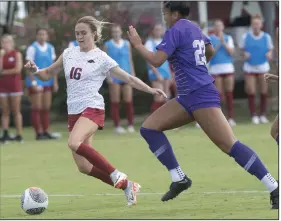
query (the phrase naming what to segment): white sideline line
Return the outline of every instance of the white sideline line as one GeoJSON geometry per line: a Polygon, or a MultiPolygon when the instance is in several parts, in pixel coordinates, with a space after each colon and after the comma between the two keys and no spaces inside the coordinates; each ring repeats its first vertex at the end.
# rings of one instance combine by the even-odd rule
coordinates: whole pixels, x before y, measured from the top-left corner
{"type": "MultiPolygon", "coordinates": [[[[96,194],[91,194],[87,195],[81,194],[48,194],[49,197],[78,197],[97,196],[122,196],[125,194],[117,193],[98,193],[96,194]]],[[[199,194],[197,193],[206,194],[245,194],[264,193],[270,193],[267,191],[219,191],[215,192],[194,192],[192,193],[184,192],[184,194],[199,194]]],[[[11,194],[2,194],[1,193],[0,198],[17,198],[21,197],[21,195],[11,194]]],[[[138,195],[162,195],[165,193],[147,193],[143,192],[145,193],[138,193],[138,195]]]]}

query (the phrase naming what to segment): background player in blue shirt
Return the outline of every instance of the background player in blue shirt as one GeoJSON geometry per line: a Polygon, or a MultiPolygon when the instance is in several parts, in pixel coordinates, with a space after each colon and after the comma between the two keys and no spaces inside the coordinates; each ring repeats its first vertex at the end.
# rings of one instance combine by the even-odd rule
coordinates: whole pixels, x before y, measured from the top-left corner
{"type": "MultiPolygon", "coordinates": [[[[52,102],[52,92],[57,92],[58,88],[58,82],[57,77],[52,77],[50,80],[46,81],[39,80],[36,76],[28,75],[26,78],[26,84],[28,88],[30,99],[31,97],[32,109],[31,118],[32,122],[36,135],[36,140],[47,139],[53,139],[54,137],[48,132],[50,120],[49,119],[49,115],[52,102]]],[[[54,46],[47,42],[48,36],[47,30],[43,28],[36,29],[36,41],[31,44],[27,49],[26,56],[26,61],[30,60],[36,63],[40,69],[46,68],[52,64],[56,58],[54,46]]]]}
{"type": "MultiPolygon", "coordinates": [[[[170,96],[170,85],[171,73],[168,61],[165,61],[160,67],[156,68],[151,65],[148,62],[148,78],[151,83],[152,88],[158,88],[163,90],[169,98],[170,96]]],[[[163,26],[160,24],[155,24],[152,30],[151,35],[147,40],[145,44],[145,46],[149,51],[156,52],[156,47],[160,42],[161,44],[163,33],[163,26]]],[[[154,96],[154,100],[151,106],[151,112],[153,112],[166,102],[167,101],[163,98],[165,97],[158,96],[154,96]]]]}
{"type": "MultiPolygon", "coordinates": [[[[123,100],[125,104],[125,108],[128,122],[128,126],[127,130],[131,133],[135,132],[133,124],[134,109],[133,104],[133,91],[131,86],[120,80],[115,78],[108,78],[107,81],[109,84],[109,94],[111,103],[110,106],[111,116],[113,120],[116,132],[121,134],[127,132],[124,128],[120,126],[120,119],[119,108],[121,93],[122,91],[123,100]]],[[[123,70],[124,70],[135,77],[134,65],[133,63],[130,42],[122,38],[122,30],[120,25],[113,25],[111,31],[112,39],[105,42],[104,49],[110,57],[116,61],[123,70]]]]}
{"type": "Polygon", "coordinates": [[[215,79],[215,85],[219,92],[221,97],[221,101],[226,101],[227,113],[228,117],[228,121],[231,126],[235,126],[237,124],[234,120],[233,96],[234,82],[234,77],[233,75],[235,71],[233,63],[234,45],[233,40],[231,36],[224,33],[224,23],[220,20],[216,20],[214,25],[215,33],[209,36],[211,42],[215,50],[215,54],[211,59],[209,65],[209,72],[215,79]]]}
{"type": "Polygon", "coordinates": [[[218,91],[213,84],[214,80],[212,76],[208,74],[206,64],[210,59],[214,52],[214,50],[207,37],[203,35],[200,27],[186,19],[189,14],[189,3],[184,1],[164,1],[163,8],[164,19],[169,27],[165,34],[162,42],[157,47],[157,53],[148,51],[142,44],[140,37],[134,28],[131,25],[128,32],[130,40],[133,45],[148,62],[157,68],[168,59],[171,63],[175,72],[175,78],[178,91],[178,95],[176,99],[170,100],[158,109],[145,120],[140,130],[141,134],[148,144],[150,149],[162,164],[169,170],[172,180],[169,191],[162,197],[162,201],[166,201],[174,198],[183,191],[187,189],[191,186],[192,182],[182,170],[173,152],[171,145],[168,140],[163,131],[168,130],[187,124],[196,120],[207,135],[223,152],[234,158],[237,163],[249,173],[255,176],[268,188],[273,209],[279,209],[279,193],[278,182],[273,178],[255,152],[236,138],[231,128],[221,110],[220,105],[220,97],[218,91]]]}
{"type": "Polygon", "coordinates": [[[271,38],[269,34],[262,31],[262,22],[261,17],[257,16],[253,16],[251,20],[251,27],[250,31],[244,34],[240,43],[240,47],[244,50],[244,54],[245,60],[243,68],[245,75],[245,88],[248,95],[249,107],[252,119],[252,123],[256,124],[263,123],[268,123],[268,120],[266,116],[267,98],[268,91],[268,87],[264,79],[264,74],[270,72],[270,66],[268,61],[272,59],[273,51],[273,46],[271,38]],[[260,113],[258,114],[256,110],[255,102],[256,98],[257,82],[260,88],[260,113]]]}

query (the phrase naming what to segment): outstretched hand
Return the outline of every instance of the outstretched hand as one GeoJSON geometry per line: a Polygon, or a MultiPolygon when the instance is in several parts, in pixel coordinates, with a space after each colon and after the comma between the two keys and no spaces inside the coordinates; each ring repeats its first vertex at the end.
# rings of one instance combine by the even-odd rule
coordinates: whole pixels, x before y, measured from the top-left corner
{"type": "Polygon", "coordinates": [[[162,89],[153,88],[151,89],[151,93],[152,95],[165,96],[163,97],[167,98],[167,96],[164,91],[160,90],[162,89]]]}
{"type": "Polygon", "coordinates": [[[29,61],[23,66],[31,73],[35,73],[38,69],[38,68],[34,62],[33,61],[29,61]]]}
{"type": "Polygon", "coordinates": [[[133,26],[129,26],[129,30],[127,31],[128,37],[132,45],[136,48],[141,45],[142,45],[142,41],[136,30],[133,26]]]}
{"type": "Polygon", "coordinates": [[[265,75],[264,73],[264,78],[266,82],[270,82],[270,81],[274,82],[278,81],[279,77],[276,75],[268,73],[266,73],[265,75]]]}

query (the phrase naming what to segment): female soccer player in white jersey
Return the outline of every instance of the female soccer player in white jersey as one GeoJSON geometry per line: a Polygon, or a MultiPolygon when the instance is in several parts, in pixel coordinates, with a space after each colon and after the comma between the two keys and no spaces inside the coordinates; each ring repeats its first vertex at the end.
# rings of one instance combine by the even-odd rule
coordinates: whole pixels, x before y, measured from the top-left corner
{"type": "Polygon", "coordinates": [[[157,47],[157,52],[148,51],[144,46],[136,30],[131,25],[129,28],[129,37],[132,44],[149,63],[156,67],[169,60],[172,65],[175,72],[175,77],[178,94],[176,99],[171,99],[147,118],[140,129],[141,134],[148,144],[151,151],[168,170],[172,178],[172,182],[168,191],[162,198],[162,201],[167,201],[176,197],[183,191],[191,187],[192,181],[182,170],[175,156],[171,145],[164,133],[164,131],[188,124],[196,120],[203,130],[213,143],[225,153],[236,161],[236,163],[246,170],[249,174],[253,175],[265,185],[269,191],[273,209],[279,209],[279,192],[278,183],[271,175],[255,152],[249,147],[236,138],[220,107],[220,97],[218,91],[214,85],[214,81],[213,77],[209,75],[206,65],[214,51],[209,39],[203,34],[199,26],[198,26],[187,19],[190,10],[188,1],[164,1],[163,8],[164,19],[169,27],[166,32],[162,41],[157,47]]]}
{"type": "Polygon", "coordinates": [[[233,59],[232,57],[234,53],[234,45],[233,40],[231,36],[224,33],[224,23],[220,20],[216,20],[214,25],[215,33],[209,36],[210,40],[212,44],[215,49],[215,55],[211,59],[209,64],[210,68],[209,67],[209,72],[215,79],[215,84],[221,96],[221,100],[225,102],[227,109],[228,121],[231,126],[235,126],[237,124],[234,120],[233,96],[234,82],[234,70],[233,59]]]}
{"type": "Polygon", "coordinates": [[[127,198],[128,205],[136,204],[136,193],[139,191],[140,185],[134,182],[127,180],[127,175],[119,171],[115,168],[95,150],[91,147],[91,143],[93,135],[97,130],[103,128],[105,115],[104,108],[104,100],[101,94],[98,92],[105,78],[110,76],[115,77],[129,84],[135,88],[154,95],[166,96],[164,92],[158,89],[153,89],[137,78],[122,70],[115,61],[108,56],[105,52],[96,47],[95,42],[101,39],[101,28],[103,23],[90,16],[85,16],[78,20],[75,27],[75,35],[78,42],[79,46],[65,49],[63,53],[54,64],[45,69],[39,70],[33,61],[29,61],[25,66],[30,72],[34,72],[42,79],[47,80],[63,68],[67,84],[68,125],[70,134],[68,141],[68,146],[72,151],[74,159],[78,167],[80,172],[95,177],[116,188],[123,189],[127,198]]]}
{"type": "Polygon", "coordinates": [[[252,119],[252,124],[268,123],[268,120],[266,116],[267,98],[268,88],[267,84],[264,79],[264,74],[269,72],[270,70],[269,60],[271,60],[273,55],[273,45],[272,40],[269,34],[262,31],[262,19],[258,16],[254,16],[251,20],[251,30],[243,35],[242,39],[240,43],[240,47],[244,50],[244,54],[245,60],[243,68],[245,75],[245,90],[248,95],[248,99],[250,112],[252,119]],[[256,98],[257,82],[260,88],[260,111],[261,112],[257,113],[255,103],[256,98]]]}
{"type": "MultiPolygon", "coordinates": [[[[122,94],[126,112],[128,123],[127,131],[131,133],[135,132],[134,125],[133,91],[131,86],[125,82],[115,78],[109,77],[107,81],[109,85],[110,109],[111,117],[113,121],[115,127],[115,131],[120,134],[127,132],[124,128],[120,126],[120,116],[119,112],[120,98],[122,94]]],[[[122,30],[120,25],[116,24],[112,26],[111,31],[112,39],[105,42],[104,46],[104,50],[112,59],[116,61],[121,68],[128,73],[135,76],[134,64],[133,62],[132,55],[131,46],[129,41],[122,38],[122,30]]]]}

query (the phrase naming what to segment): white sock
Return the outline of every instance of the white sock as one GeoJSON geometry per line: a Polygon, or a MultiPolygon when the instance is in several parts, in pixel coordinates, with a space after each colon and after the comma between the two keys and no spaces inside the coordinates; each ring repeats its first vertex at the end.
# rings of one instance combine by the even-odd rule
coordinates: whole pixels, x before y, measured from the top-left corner
{"type": "Polygon", "coordinates": [[[262,179],[261,181],[268,189],[270,193],[275,190],[278,186],[278,184],[276,180],[272,177],[270,173],[267,173],[262,179]]]}
{"type": "Polygon", "coordinates": [[[116,176],[119,172],[116,168],[110,175],[111,180],[114,181],[115,181],[116,177],[116,176]]]}
{"type": "Polygon", "coordinates": [[[180,181],[184,179],[185,175],[180,166],[177,167],[177,168],[170,170],[169,170],[172,180],[172,182],[176,182],[180,181]]]}

